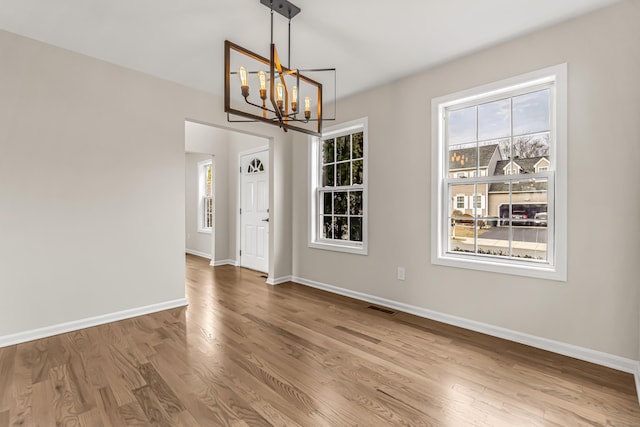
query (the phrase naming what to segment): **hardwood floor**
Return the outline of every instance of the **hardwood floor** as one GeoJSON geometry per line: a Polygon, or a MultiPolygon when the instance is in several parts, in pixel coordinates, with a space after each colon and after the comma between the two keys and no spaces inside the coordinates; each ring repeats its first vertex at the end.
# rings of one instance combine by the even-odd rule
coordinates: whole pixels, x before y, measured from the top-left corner
{"type": "Polygon", "coordinates": [[[402,313],[391,313],[369,308],[369,304],[291,283],[270,287],[258,273],[229,266],[210,268],[207,260],[187,255],[187,294],[189,306],[0,349],[0,426],[28,426],[352,426],[640,426],[640,411],[632,375],[402,313]]]}

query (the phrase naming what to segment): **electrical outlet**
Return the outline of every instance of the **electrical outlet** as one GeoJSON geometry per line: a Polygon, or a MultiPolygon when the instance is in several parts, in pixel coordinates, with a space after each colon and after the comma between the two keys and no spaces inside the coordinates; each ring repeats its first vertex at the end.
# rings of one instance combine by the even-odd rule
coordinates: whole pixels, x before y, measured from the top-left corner
{"type": "Polygon", "coordinates": [[[403,281],[405,280],[405,268],[403,267],[397,267],[397,279],[403,281]]]}

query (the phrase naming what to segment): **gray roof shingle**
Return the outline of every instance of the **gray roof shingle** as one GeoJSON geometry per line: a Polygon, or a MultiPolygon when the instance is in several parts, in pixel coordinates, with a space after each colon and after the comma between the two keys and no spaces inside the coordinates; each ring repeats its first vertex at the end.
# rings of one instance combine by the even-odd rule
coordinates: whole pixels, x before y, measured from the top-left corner
{"type": "MultiPolygon", "coordinates": [[[[547,181],[540,181],[532,182],[526,178],[526,174],[535,173],[535,165],[543,158],[548,160],[548,156],[540,156],[542,157],[522,158],[514,159],[513,161],[522,168],[522,172],[517,175],[522,177],[521,181],[512,183],[512,192],[526,192],[547,191],[547,181]]],[[[489,188],[489,192],[507,192],[509,189],[509,184],[500,182],[498,183],[492,183],[489,188]]],[[[504,175],[504,168],[509,164],[510,160],[501,160],[496,163],[494,174],[496,176],[504,175]]]]}
{"type": "Polygon", "coordinates": [[[476,165],[481,168],[487,167],[494,153],[498,148],[498,144],[491,144],[493,145],[480,146],[478,149],[474,148],[468,148],[456,150],[451,150],[449,153],[449,170],[456,170],[475,169],[476,165]]]}

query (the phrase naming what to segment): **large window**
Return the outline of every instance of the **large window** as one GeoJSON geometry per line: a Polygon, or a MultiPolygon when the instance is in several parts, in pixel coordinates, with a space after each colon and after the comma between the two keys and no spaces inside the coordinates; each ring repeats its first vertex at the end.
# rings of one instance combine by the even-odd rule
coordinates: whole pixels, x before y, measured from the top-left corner
{"type": "Polygon", "coordinates": [[[311,209],[309,246],[317,248],[362,254],[367,254],[367,119],[362,119],[339,126],[327,129],[320,138],[312,138],[311,149],[311,209]]]}
{"type": "Polygon", "coordinates": [[[434,99],[432,104],[433,126],[433,184],[432,263],[561,280],[566,280],[566,64],[520,76],[497,83],[434,99]]]}
{"type": "Polygon", "coordinates": [[[198,163],[198,190],[199,203],[198,216],[198,231],[201,232],[210,233],[213,228],[213,169],[212,160],[207,160],[198,163]]]}

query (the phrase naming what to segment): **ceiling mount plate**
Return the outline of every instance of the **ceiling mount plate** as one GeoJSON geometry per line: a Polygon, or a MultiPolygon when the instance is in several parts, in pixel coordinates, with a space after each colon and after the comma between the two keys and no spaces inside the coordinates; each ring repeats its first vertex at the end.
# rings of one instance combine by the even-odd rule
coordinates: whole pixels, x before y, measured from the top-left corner
{"type": "Polygon", "coordinates": [[[262,4],[283,16],[288,19],[291,19],[299,13],[300,13],[301,9],[293,4],[286,0],[260,0],[261,4],[262,4]]]}

